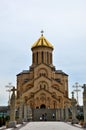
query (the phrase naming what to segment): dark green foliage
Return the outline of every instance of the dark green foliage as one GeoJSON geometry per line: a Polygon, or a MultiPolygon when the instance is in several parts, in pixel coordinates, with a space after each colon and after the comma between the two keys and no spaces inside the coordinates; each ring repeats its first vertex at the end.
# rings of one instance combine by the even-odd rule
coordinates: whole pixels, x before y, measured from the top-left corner
{"type": "Polygon", "coordinates": [[[3,119],[4,118],[0,117],[0,128],[3,124],[3,119]]]}
{"type": "Polygon", "coordinates": [[[79,121],[82,120],[84,120],[84,116],[82,112],[79,112],[81,113],[77,113],[79,114],[76,116],[79,121]]]}
{"type": "Polygon", "coordinates": [[[4,117],[3,115],[1,118],[0,116],[0,127],[6,124],[6,121],[7,123],[10,119],[10,117],[8,116],[4,117]]]}
{"type": "Polygon", "coordinates": [[[10,116],[6,116],[5,120],[8,121],[10,120],[10,116]]]}

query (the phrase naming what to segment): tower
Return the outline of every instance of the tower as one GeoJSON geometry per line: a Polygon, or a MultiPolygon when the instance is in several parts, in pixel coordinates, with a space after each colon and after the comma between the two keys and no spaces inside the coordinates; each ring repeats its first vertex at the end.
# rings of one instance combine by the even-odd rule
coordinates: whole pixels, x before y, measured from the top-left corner
{"type": "Polygon", "coordinates": [[[33,44],[31,50],[32,48],[32,66],[34,67],[38,65],[43,63],[49,65],[47,66],[52,66],[52,55],[53,47],[51,43],[47,40],[46,39],[43,35],[43,33],[40,38],[33,44]]]}

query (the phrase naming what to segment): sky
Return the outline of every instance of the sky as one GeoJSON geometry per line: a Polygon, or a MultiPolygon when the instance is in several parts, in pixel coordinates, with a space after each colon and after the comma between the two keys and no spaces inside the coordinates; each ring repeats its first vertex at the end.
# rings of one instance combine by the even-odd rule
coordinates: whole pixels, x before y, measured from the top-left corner
{"type": "MultiPolygon", "coordinates": [[[[38,0],[0,0],[0,106],[2,105],[6,105],[8,104],[9,94],[8,89],[6,86],[10,83],[14,86],[16,86],[16,75],[22,71],[23,70],[28,70],[30,65],[32,64],[32,56],[31,47],[35,41],[39,38],[41,34],[40,31],[44,29],[44,35],[49,42],[54,46],[53,57],[53,63],[57,70],[62,70],[69,75],[68,80],[69,78],[69,96],[71,99],[71,93],[75,88],[71,87],[77,82],[78,82],[78,86],[80,85],[81,86],[86,83],[86,0],[42,0],[44,1],[38,0]]],[[[83,90],[80,86],[79,89],[80,89],[79,96],[79,104],[82,105],[83,103],[82,96],[83,90]]],[[[75,96],[76,98],[76,94],[75,92],[75,96]]]]}

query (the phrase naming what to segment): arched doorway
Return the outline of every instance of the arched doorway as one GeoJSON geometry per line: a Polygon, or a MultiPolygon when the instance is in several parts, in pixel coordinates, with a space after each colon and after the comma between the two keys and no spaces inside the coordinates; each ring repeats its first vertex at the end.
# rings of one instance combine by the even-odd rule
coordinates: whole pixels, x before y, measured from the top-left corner
{"type": "Polygon", "coordinates": [[[40,109],[45,109],[46,107],[45,103],[44,105],[43,103],[40,107],[40,109]]]}

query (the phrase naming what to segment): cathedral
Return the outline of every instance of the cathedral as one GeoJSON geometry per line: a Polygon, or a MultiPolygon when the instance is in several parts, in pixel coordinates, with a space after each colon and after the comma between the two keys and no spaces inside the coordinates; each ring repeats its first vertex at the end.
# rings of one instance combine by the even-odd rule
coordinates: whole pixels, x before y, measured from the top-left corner
{"type": "Polygon", "coordinates": [[[31,48],[32,54],[32,63],[28,70],[25,70],[17,74],[17,99],[16,103],[17,105],[17,109],[20,105],[22,99],[24,106],[30,106],[28,107],[34,110],[37,109],[38,112],[41,109],[48,109],[46,110],[52,109],[65,108],[65,104],[67,103],[67,104],[70,108],[71,102],[71,101],[68,96],[68,74],[67,74],[61,70],[57,70],[53,64],[53,54],[54,46],[44,37],[43,33],[42,33],[38,40],[33,44],[31,48]]]}

